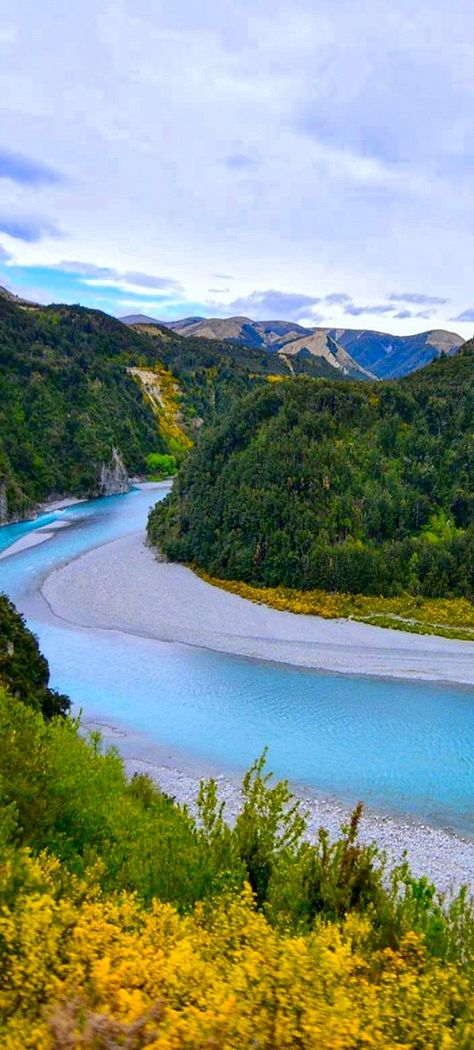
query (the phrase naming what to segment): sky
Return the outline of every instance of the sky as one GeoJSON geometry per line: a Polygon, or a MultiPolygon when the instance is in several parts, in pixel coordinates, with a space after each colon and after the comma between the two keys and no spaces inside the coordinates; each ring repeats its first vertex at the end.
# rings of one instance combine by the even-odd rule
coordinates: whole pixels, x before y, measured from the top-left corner
{"type": "Polygon", "coordinates": [[[302,324],[375,329],[404,334],[442,326],[469,338],[474,332],[473,238],[474,114],[474,26],[471,0],[252,0],[0,0],[0,285],[37,302],[78,302],[118,315],[142,313],[164,320],[193,315],[288,319],[302,324]]]}

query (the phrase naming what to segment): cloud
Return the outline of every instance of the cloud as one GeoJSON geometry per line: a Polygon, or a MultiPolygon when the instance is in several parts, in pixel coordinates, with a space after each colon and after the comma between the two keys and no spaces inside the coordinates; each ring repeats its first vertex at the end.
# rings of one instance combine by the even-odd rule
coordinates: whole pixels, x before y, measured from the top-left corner
{"type": "Polygon", "coordinates": [[[415,9],[403,0],[388,6],[384,18],[377,19],[377,0],[367,0],[362,9],[346,2],[333,6],[330,12],[324,0],[318,6],[322,30],[320,44],[314,47],[313,82],[308,91],[302,91],[294,107],[293,117],[297,129],[317,143],[324,143],[352,155],[376,160],[395,170],[407,169],[446,175],[458,172],[459,161],[467,174],[472,168],[472,73],[469,67],[469,4],[462,2],[456,6],[452,20],[448,0],[420,0],[415,9]],[[454,60],[457,76],[451,76],[454,60]],[[327,57],[320,53],[325,46],[327,57]]]}
{"type": "MultiPolygon", "coordinates": [[[[174,293],[172,285],[129,283],[125,274],[183,282],[186,290],[166,309],[205,313],[214,297],[219,311],[222,299],[246,300],[251,289],[316,290],[329,323],[350,323],[340,289],[350,286],[354,303],[393,303],[393,331],[409,327],[396,313],[437,305],[441,324],[448,322],[442,304],[386,298],[387,289],[426,287],[450,298],[449,314],[460,314],[472,293],[472,177],[474,165],[472,14],[468,0],[386,4],[383,18],[375,0],[358,5],[330,0],[261,0],[260,4],[190,0],[182,5],[122,0],[107,6],[64,4],[60,21],[54,4],[10,4],[9,25],[21,48],[3,46],[0,66],[3,152],[0,156],[2,215],[44,214],[68,235],[67,247],[42,249],[41,242],[15,242],[15,262],[44,268],[40,279],[54,297],[114,307],[117,299],[139,289],[174,293]],[[45,274],[62,254],[91,261],[88,272],[45,274]],[[221,282],[232,289],[228,294],[207,291],[221,282]],[[86,285],[80,278],[116,283],[86,285]]],[[[276,315],[274,306],[252,300],[244,311],[276,315]]],[[[291,319],[292,302],[275,302],[277,316],[291,319]]],[[[309,325],[319,306],[301,306],[309,325]]]]}
{"type": "Polygon", "coordinates": [[[172,279],[161,277],[140,272],[125,271],[122,275],[118,274],[119,279],[121,276],[127,283],[141,287],[147,287],[157,289],[172,289],[176,290],[181,289],[182,285],[178,282],[172,279]]]}
{"type": "Polygon", "coordinates": [[[65,273],[78,275],[84,279],[84,283],[90,286],[107,287],[115,287],[128,290],[130,286],[141,290],[146,289],[153,290],[148,293],[142,291],[140,294],[155,294],[157,290],[166,291],[180,291],[183,287],[178,281],[169,278],[136,271],[121,271],[117,269],[106,267],[102,267],[92,263],[70,260],[63,260],[55,267],[65,273]]]}
{"type": "Polygon", "coordinates": [[[417,305],[443,305],[449,302],[448,298],[439,297],[416,293],[406,293],[400,294],[396,293],[392,293],[387,296],[389,301],[394,302],[410,303],[417,305]]]}
{"type": "Polygon", "coordinates": [[[366,306],[357,306],[354,304],[349,304],[344,307],[344,313],[353,316],[359,316],[367,314],[374,315],[384,315],[393,312],[393,307],[386,304],[366,306]]]}
{"type": "Polygon", "coordinates": [[[467,308],[462,313],[457,316],[451,318],[450,320],[454,321],[463,322],[474,322],[474,308],[467,308]]]}
{"type": "Polygon", "coordinates": [[[403,309],[393,315],[397,319],[406,319],[410,318],[414,316],[412,311],[408,309],[403,309]]]}
{"type": "Polygon", "coordinates": [[[324,302],[330,305],[342,305],[346,303],[350,303],[352,297],[344,293],[337,293],[333,292],[328,294],[324,296],[324,302]]]}
{"type": "Polygon", "coordinates": [[[320,298],[299,293],[291,293],[271,289],[264,291],[255,291],[246,297],[236,299],[226,306],[226,310],[242,315],[246,315],[259,320],[277,319],[290,320],[298,320],[302,317],[307,317],[312,311],[313,307],[320,302],[320,298]]]}
{"type": "Polygon", "coordinates": [[[229,292],[229,288],[209,288],[208,291],[209,294],[221,294],[229,292]]]}
{"type": "Polygon", "coordinates": [[[1,245],[0,246],[0,263],[2,262],[6,262],[9,260],[10,256],[6,249],[1,245]]]}
{"type": "Polygon", "coordinates": [[[62,180],[63,176],[58,172],[43,163],[13,152],[0,148],[0,178],[7,179],[22,185],[38,186],[50,183],[56,183],[62,180]]]}
{"type": "Polygon", "coordinates": [[[249,155],[242,153],[235,153],[227,155],[223,158],[223,162],[226,167],[232,170],[241,171],[250,170],[256,168],[256,161],[249,155]]]}
{"type": "Polygon", "coordinates": [[[107,267],[100,267],[95,264],[73,260],[63,260],[56,265],[55,268],[69,274],[74,274],[82,276],[101,277],[107,279],[111,279],[117,275],[117,271],[107,267]]]}
{"type": "Polygon", "coordinates": [[[436,310],[428,310],[424,311],[418,311],[414,316],[417,318],[426,319],[430,319],[436,314],[436,310]]]}
{"type": "Polygon", "coordinates": [[[40,241],[44,236],[57,237],[61,236],[60,231],[52,224],[46,220],[38,218],[34,218],[12,219],[0,217],[0,233],[3,233],[15,239],[28,243],[34,243],[40,241]]]}

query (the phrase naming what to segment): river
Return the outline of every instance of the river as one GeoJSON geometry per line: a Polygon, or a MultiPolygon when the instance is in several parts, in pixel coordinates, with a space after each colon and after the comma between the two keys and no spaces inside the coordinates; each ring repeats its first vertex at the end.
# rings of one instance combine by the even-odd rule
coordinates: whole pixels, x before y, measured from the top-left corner
{"type": "Polygon", "coordinates": [[[86,720],[114,726],[125,740],[133,736],[135,754],[146,756],[154,745],[163,745],[217,768],[240,772],[268,745],[271,768],[279,775],[350,803],[360,798],[373,807],[415,817],[474,837],[474,690],[451,685],[323,673],[218,653],[190,646],[66,624],[52,614],[38,590],[47,573],[87,551],[145,526],[148,509],[167,492],[162,489],[134,489],[128,494],[78,504],[29,522],[0,529],[0,548],[8,555],[0,560],[0,587],[25,615],[50,663],[52,685],[71,696],[75,710],[82,709],[86,720]],[[10,545],[34,541],[48,526],[52,533],[45,542],[8,554],[10,545]]]}

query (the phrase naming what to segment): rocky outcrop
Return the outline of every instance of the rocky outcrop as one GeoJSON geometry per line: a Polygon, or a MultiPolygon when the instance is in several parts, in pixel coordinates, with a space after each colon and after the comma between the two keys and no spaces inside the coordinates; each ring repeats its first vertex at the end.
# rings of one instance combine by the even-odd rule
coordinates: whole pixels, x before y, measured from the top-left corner
{"type": "Polygon", "coordinates": [[[6,478],[2,478],[0,481],[0,525],[6,524],[9,519],[8,510],[7,485],[6,478]]]}
{"type": "Polygon", "coordinates": [[[98,496],[104,496],[129,492],[130,486],[129,476],[120,453],[114,446],[109,462],[101,464],[100,475],[98,485],[98,496]]]}

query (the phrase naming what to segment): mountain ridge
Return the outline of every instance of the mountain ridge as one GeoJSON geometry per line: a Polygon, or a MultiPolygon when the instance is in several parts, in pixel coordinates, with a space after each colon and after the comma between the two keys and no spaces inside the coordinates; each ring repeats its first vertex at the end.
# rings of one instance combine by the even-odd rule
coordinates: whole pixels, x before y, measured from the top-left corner
{"type": "Polygon", "coordinates": [[[161,321],[142,315],[129,315],[119,319],[127,325],[161,325],[183,336],[238,343],[249,348],[271,351],[288,361],[302,352],[316,358],[324,358],[335,370],[353,378],[366,379],[384,379],[399,378],[429,363],[435,358],[456,353],[464,341],[458,334],[444,329],[433,329],[407,336],[394,335],[376,330],[327,327],[308,328],[295,322],[279,320],[258,321],[239,315],[223,318],[192,316],[172,321],[161,321]]]}

